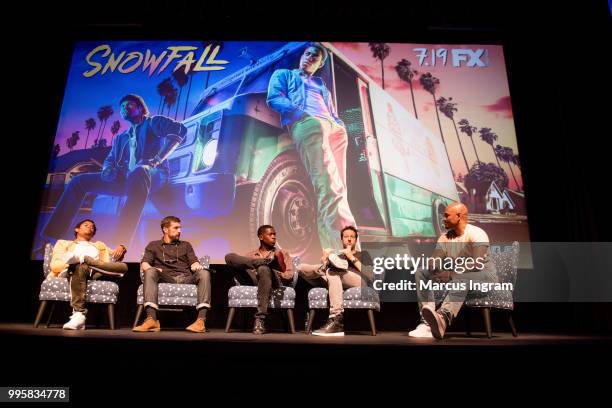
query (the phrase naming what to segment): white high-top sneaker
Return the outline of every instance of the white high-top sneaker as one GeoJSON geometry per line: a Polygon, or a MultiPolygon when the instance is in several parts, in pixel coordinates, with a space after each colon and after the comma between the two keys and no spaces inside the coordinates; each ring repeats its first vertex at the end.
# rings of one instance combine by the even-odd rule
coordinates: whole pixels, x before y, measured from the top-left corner
{"type": "Polygon", "coordinates": [[[63,329],[70,330],[84,330],[85,328],[86,317],[85,316],[82,312],[75,311],[71,316],[70,320],[66,323],[63,325],[63,329]]]}
{"type": "Polygon", "coordinates": [[[328,258],[329,262],[335,267],[339,269],[343,269],[344,270],[348,268],[348,261],[345,259],[340,258],[338,254],[333,253],[328,256],[328,258]]]}
{"type": "Polygon", "coordinates": [[[430,326],[424,323],[420,323],[416,328],[408,333],[409,337],[420,338],[433,338],[433,337],[430,326]]]}

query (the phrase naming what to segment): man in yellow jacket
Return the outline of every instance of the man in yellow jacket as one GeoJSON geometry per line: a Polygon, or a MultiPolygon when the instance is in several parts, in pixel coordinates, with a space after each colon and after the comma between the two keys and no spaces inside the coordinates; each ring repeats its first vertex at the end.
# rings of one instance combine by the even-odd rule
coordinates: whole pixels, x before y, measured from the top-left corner
{"type": "Polygon", "coordinates": [[[71,294],[71,304],[73,311],[71,318],[63,327],[64,329],[77,330],[85,328],[86,315],[85,300],[87,284],[87,279],[99,279],[105,275],[101,272],[96,271],[90,267],[114,273],[126,273],[128,268],[126,264],[121,262],[126,252],[126,247],[122,244],[113,251],[101,241],[91,242],[96,232],[96,226],[93,220],[87,219],[78,223],[74,229],[75,239],[71,241],[65,240],[58,240],[52,249],[51,272],[46,279],[53,279],[65,274],[69,278],[71,294]]]}

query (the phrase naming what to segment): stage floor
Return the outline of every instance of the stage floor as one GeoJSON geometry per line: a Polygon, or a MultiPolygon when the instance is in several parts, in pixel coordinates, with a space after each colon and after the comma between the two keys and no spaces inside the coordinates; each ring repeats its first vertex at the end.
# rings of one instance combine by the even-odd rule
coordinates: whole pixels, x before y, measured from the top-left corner
{"type": "Polygon", "coordinates": [[[507,347],[522,346],[564,345],[598,345],[612,342],[612,336],[596,336],[528,333],[519,333],[519,337],[514,337],[509,333],[494,333],[490,340],[484,332],[476,332],[469,336],[464,333],[449,332],[444,340],[410,338],[407,332],[393,332],[383,331],[374,336],[367,332],[348,332],[342,337],[323,337],[307,335],[303,332],[292,334],[276,331],[260,336],[256,336],[249,332],[241,332],[235,329],[230,333],[226,333],[221,329],[210,329],[204,334],[191,333],[177,328],[168,328],[156,333],[136,333],[127,328],[112,330],[100,328],[89,328],[79,331],[62,330],[60,326],[33,328],[31,324],[15,323],[1,323],[0,328],[0,337],[11,337],[52,338],[56,339],[61,338],[71,339],[130,342],[149,341],[202,343],[203,348],[207,343],[250,344],[281,344],[298,347],[306,345],[315,347],[330,345],[417,347],[436,347],[440,346],[453,347],[478,346],[482,347],[499,346],[507,347]]]}
{"type": "Polygon", "coordinates": [[[521,333],[515,339],[510,333],[498,333],[490,340],[481,332],[468,337],[463,333],[452,332],[443,341],[409,338],[407,332],[381,332],[375,337],[366,332],[349,332],[346,336],[337,338],[322,338],[299,332],[295,334],[275,332],[260,336],[237,331],[226,333],[221,329],[213,329],[204,335],[168,328],[157,333],[134,333],[128,327],[115,330],[89,328],[82,331],[64,331],[59,327],[34,329],[31,324],[4,324],[0,326],[0,360],[2,364],[0,384],[69,386],[71,401],[91,402],[92,395],[99,401],[115,402],[115,395],[124,395],[137,401],[148,400],[155,403],[159,396],[175,396],[179,390],[186,393],[202,390],[207,395],[221,392],[224,399],[252,399],[254,390],[263,387],[281,388],[293,398],[308,398],[321,395],[331,380],[335,386],[328,389],[335,395],[341,390],[349,390],[360,399],[361,391],[370,392],[373,384],[384,385],[383,389],[394,394],[408,391],[417,378],[441,379],[448,375],[479,375],[479,386],[485,389],[488,381],[492,390],[499,385],[500,379],[513,378],[535,384],[553,374],[566,373],[568,364],[598,365],[609,352],[612,336],[599,336],[521,333]],[[98,385],[113,392],[96,393],[98,385]],[[153,384],[155,391],[142,394],[141,390],[150,389],[153,384]]]}

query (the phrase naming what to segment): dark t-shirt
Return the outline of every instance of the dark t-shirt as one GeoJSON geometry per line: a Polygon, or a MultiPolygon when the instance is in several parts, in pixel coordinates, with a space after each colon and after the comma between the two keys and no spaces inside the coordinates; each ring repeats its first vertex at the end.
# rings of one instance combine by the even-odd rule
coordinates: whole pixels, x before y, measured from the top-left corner
{"type": "Polygon", "coordinates": [[[163,272],[173,275],[191,274],[190,266],[195,262],[199,262],[191,245],[188,241],[177,241],[168,244],[163,242],[163,240],[159,240],[150,242],[145,249],[145,252],[141,262],[148,262],[152,267],[161,268],[163,272]]]}

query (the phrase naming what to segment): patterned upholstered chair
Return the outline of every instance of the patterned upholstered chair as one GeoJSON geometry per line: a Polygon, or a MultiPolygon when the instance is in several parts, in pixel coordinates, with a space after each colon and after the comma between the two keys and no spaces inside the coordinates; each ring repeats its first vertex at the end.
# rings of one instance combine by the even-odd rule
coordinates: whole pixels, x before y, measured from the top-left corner
{"type": "MultiPolygon", "coordinates": [[[[343,293],[343,305],[344,309],[363,309],[367,310],[371,330],[371,334],[375,336],[377,332],[375,322],[374,311],[380,311],[380,301],[378,293],[372,287],[355,287],[347,289],[343,293]]],[[[312,329],[312,325],[315,317],[316,311],[320,309],[328,309],[329,305],[328,298],[328,289],[320,287],[311,289],[308,294],[309,312],[306,332],[310,333],[312,329]]]]}
{"type": "MultiPolygon", "coordinates": [[[[507,314],[509,324],[514,337],[518,336],[512,315],[514,305],[513,300],[513,291],[506,291],[492,290],[485,293],[478,291],[470,291],[467,296],[464,306],[463,311],[466,323],[466,334],[471,336],[470,319],[469,317],[471,309],[480,309],[483,317],[486,333],[488,338],[492,338],[491,309],[497,309],[504,310],[507,314]]],[[[517,276],[517,268],[519,256],[519,243],[515,240],[511,246],[506,246],[503,251],[491,253],[492,260],[496,267],[498,279],[498,283],[510,283],[515,287],[517,276]]],[[[434,295],[437,303],[441,303],[446,295],[446,291],[435,291],[434,295]]]]}
{"type": "MultiPolygon", "coordinates": [[[[43,261],[43,267],[44,279],[42,283],[39,298],[40,302],[34,325],[35,329],[39,325],[48,304],[51,303],[51,309],[47,317],[46,327],[48,327],[52,317],[57,302],[70,302],[71,297],[70,292],[70,286],[67,277],[62,275],[54,278],[50,278],[51,268],[52,244],[46,243],[43,261]]],[[[115,330],[114,305],[116,304],[119,291],[119,287],[117,282],[96,280],[88,280],[86,292],[86,302],[97,304],[107,304],[107,308],[109,324],[111,329],[115,330]]],[[[120,277],[124,275],[118,274],[120,277]]]]}
{"type": "MultiPolygon", "coordinates": [[[[483,316],[486,331],[488,338],[492,338],[491,313],[491,309],[497,309],[504,310],[507,314],[509,324],[514,337],[518,336],[516,328],[513,320],[512,313],[514,307],[513,296],[513,291],[507,291],[493,290],[486,293],[478,292],[473,292],[469,294],[464,305],[467,312],[472,308],[480,308],[483,316]]],[[[503,251],[497,252],[491,252],[492,260],[496,266],[499,283],[511,283],[514,289],[517,277],[517,268],[519,257],[519,243],[515,240],[511,246],[505,247],[503,251]]],[[[470,335],[470,328],[468,323],[466,333],[470,335]]],[[[466,322],[469,322],[469,318],[466,318],[466,322]]]]}
{"type": "MultiPolygon", "coordinates": [[[[293,311],[295,304],[296,293],[294,289],[298,279],[297,266],[300,262],[299,257],[294,257],[292,261],[293,267],[295,272],[291,286],[285,286],[278,288],[272,290],[272,295],[268,307],[272,309],[280,309],[286,311],[290,333],[295,333],[295,327],[293,311]]],[[[258,303],[257,298],[257,286],[251,285],[242,285],[234,278],[235,285],[230,288],[228,292],[228,304],[229,310],[225,330],[226,334],[230,332],[232,322],[235,316],[236,308],[256,308],[258,303]]]]}
{"type": "MultiPolygon", "coordinates": [[[[193,284],[158,283],[158,299],[159,311],[181,312],[188,307],[197,307],[197,285],[193,284]]],[[[144,309],[144,287],[142,283],[137,290],[137,305],[138,305],[133,327],[137,326],[144,309]]],[[[199,259],[199,262],[206,268],[213,272],[210,267],[210,257],[207,255],[199,259]]],[[[141,280],[144,278],[144,271],[140,270],[141,280]]]]}

